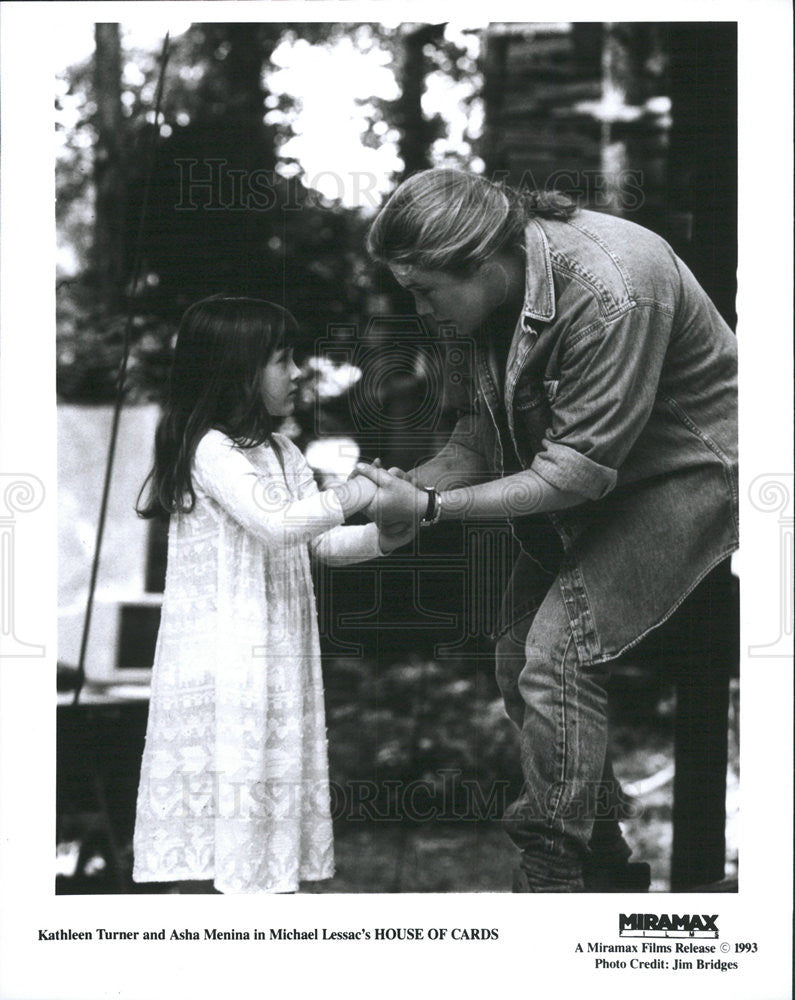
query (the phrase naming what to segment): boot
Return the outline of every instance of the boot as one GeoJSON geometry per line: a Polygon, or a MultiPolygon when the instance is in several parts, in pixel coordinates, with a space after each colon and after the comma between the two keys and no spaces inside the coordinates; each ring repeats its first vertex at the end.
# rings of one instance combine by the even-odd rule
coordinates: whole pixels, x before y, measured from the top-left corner
{"type": "Polygon", "coordinates": [[[601,863],[596,859],[592,858],[585,862],[584,875],[585,892],[610,893],[614,892],[643,893],[648,892],[651,880],[649,863],[640,862],[601,863]]]}

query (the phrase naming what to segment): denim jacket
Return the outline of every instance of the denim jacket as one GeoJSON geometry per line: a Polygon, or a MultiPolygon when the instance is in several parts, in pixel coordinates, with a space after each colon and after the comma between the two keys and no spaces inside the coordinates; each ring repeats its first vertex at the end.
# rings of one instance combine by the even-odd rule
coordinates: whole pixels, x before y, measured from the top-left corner
{"type": "MultiPolygon", "coordinates": [[[[553,514],[516,519],[512,525],[526,555],[518,561],[504,607],[503,628],[537,606],[557,576],[582,665],[595,664],[617,657],[670,615],[702,578],[738,547],[736,339],[688,268],[659,236],[626,220],[581,210],[568,221],[533,219],[526,228],[527,270],[525,300],[502,371],[493,344],[478,350],[477,450],[495,475],[529,468],[558,489],[581,494],[584,503],[553,514]],[[550,523],[559,539],[550,538],[550,523]]],[[[472,427],[463,423],[459,435],[472,427]]]]}

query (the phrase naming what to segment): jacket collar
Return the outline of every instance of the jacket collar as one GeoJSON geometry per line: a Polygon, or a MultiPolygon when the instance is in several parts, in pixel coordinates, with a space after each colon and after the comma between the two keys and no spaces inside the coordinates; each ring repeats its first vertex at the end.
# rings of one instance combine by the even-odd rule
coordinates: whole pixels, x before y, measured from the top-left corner
{"type": "Polygon", "coordinates": [[[537,219],[530,219],[525,229],[526,263],[526,274],[525,297],[522,313],[522,327],[529,325],[526,321],[531,320],[549,321],[555,316],[555,301],[551,257],[547,236],[537,219]]]}

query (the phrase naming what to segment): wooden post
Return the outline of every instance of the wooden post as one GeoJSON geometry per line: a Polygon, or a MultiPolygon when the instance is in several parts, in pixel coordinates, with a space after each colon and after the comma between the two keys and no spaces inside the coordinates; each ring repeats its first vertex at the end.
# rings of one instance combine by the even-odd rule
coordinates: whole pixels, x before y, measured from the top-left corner
{"type": "Polygon", "coordinates": [[[693,676],[680,679],[678,684],[675,735],[675,763],[671,889],[677,891],[721,880],[725,873],[726,780],[728,755],[729,663],[716,661],[705,667],[693,664],[693,676]]]}
{"type": "Polygon", "coordinates": [[[694,615],[687,625],[684,636],[688,652],[678,664],[675,736],[675,764],[671,890],[682,891],[722,880],[725,873],[725,839],[728,750],[728,718],[730,679],[738,653],[738,609],[737,594],[728,561],[705,581],[694,615]]]}
{"type": "Polygon", "coordinates": [[[669,155],[670,209],[692,214],[692,238],[688,245],[680,246],[674,241],[674,250],[683,257],[730,326],[736,325],[737,212],[737,24],[726,22],[718,25],[689,23],[673,25],[669,28],[670,86],[673,118],[669,155]]]}

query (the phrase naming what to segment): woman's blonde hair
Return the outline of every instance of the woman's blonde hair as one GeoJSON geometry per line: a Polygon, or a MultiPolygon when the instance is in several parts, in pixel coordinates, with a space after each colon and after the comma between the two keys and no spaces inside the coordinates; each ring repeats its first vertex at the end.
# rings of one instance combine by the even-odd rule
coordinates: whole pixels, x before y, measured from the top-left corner
{"type": "Polygon", "coordinates": [[[530,217],[567,218],[577,209],[573,202],[556,192],[537,192],[521,193],[476,174],[454,169],[430,169],[413,175],[395,190],[377,216],[368,234],[368,252],[378,262],[460,273],[466,273],[481,265],[496,252],[506,248],[522,248],[525,223],[530,217]]]}

